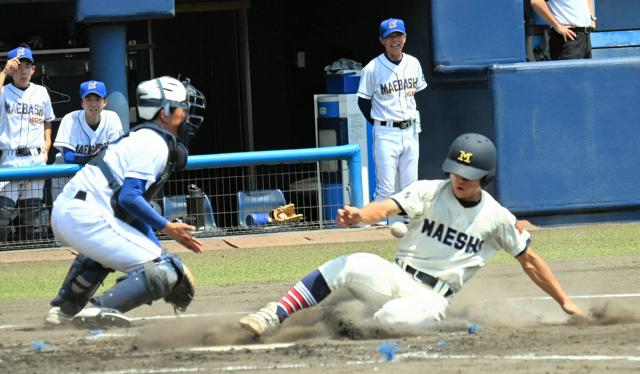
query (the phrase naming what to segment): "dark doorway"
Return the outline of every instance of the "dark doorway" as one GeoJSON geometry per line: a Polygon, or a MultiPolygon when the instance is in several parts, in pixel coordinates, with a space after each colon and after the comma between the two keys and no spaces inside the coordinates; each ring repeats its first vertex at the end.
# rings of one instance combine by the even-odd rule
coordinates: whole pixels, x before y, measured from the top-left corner
{"type": "Polygon", "coordinates": [[[191,154],[209,154],[240,151],[244,150],[243,118],[242,113],[243,109],[241,91],[241,70],[239,40],[239,10],[187,13],[178,13],[174,19],[152,21],[152,34],[154,49],[154,76],[167,75],[189,77],[194,85],[204,93],[207,99],[207,111],[205,123],[191,146],[191,154]]]}

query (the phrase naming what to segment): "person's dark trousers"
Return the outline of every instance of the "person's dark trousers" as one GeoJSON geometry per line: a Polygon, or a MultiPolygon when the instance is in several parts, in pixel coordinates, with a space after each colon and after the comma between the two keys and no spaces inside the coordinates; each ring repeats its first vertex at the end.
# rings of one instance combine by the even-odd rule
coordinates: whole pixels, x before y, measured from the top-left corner
{"type": "Polygon", "coordinates": [[[549,32],[549,49],[551,60],[582,59],[589,59],[592,57],[591,50],[591,43],[589,30],[585,28],[571,28],[576,34],[575,40],[564,41],[563,37],[552,29],[549,32]]]}

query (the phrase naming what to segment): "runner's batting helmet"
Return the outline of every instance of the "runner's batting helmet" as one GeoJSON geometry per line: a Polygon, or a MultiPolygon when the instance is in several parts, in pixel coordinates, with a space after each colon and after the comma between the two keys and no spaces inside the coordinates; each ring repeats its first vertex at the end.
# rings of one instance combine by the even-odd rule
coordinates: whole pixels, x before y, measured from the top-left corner
{"type": "Polygon", "coordinates": [[[446,173],[453,173],[470,180],[480,180],[483,187],[491,182],[495,176],[496,160],[496,149],[492,141],[486,137],[482,135],[474,133],[467,133],[459,136],[454,140],[449,149],[448,155],[442,166],[442,170],[446,173]]]}

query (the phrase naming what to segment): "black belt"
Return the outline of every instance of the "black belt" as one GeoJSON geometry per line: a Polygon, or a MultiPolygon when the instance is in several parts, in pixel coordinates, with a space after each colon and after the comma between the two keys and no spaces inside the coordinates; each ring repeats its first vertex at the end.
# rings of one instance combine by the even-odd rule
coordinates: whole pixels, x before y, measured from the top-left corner
{"type": "MultiPolygon", "coordinates": [[[[32,154],[31,149],[29,148],[17,148],[16,151],[16,155],[19,156],[31,156],[32,154]]],[[[40,154],[41,152],[41,148],[35,148],[33,149],[37,151],[36,154],[40,154]]]]}
{"type": "MultiPolygon", "coordinates": [[[[415,269],[409,265],[406,265],[405,271],[412,275],[414,278],[419,280],[426,285],[431,286],[429,287],[434,288],[439,280],[436,278],[428,274],[415,269]]],[[[454,293],[450,287],[443,296],[447,297],[454,293]]]]}
{"type": "Polygon", "coordinates": [[[570,29],[575,32],[585,33],[589,33],[595,30],[591,27],[571,27],[570,29]]]}
{"type": "Polygon", "coordinates": [[[85,201],[87,196],[87,192],[85,191],[79,190],[74,197],[74,199],[76,199],[80,200],[85,201]]]}
{"type": "Polygon", "coordinates": [[[378,121],[381,126],[386,126],[404,129],[408,128],[412,126],[414,121],[412,120],[408,120],[404,121],[398,122],[393,122],[391,126],[388,124],[392,122],[390,121],[378,121]]]}

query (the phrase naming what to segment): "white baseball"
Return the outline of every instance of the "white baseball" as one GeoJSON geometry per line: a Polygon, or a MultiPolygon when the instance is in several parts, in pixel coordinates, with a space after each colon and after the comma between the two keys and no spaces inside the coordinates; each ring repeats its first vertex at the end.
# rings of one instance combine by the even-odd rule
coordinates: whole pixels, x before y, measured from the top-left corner
{"type": "Polygon", "coordinates": [[[390,227],[391,234],[396,238],[402,238],[407,233],[408,229],[408,227],[402,222],[394,222],[390,227]]]}

